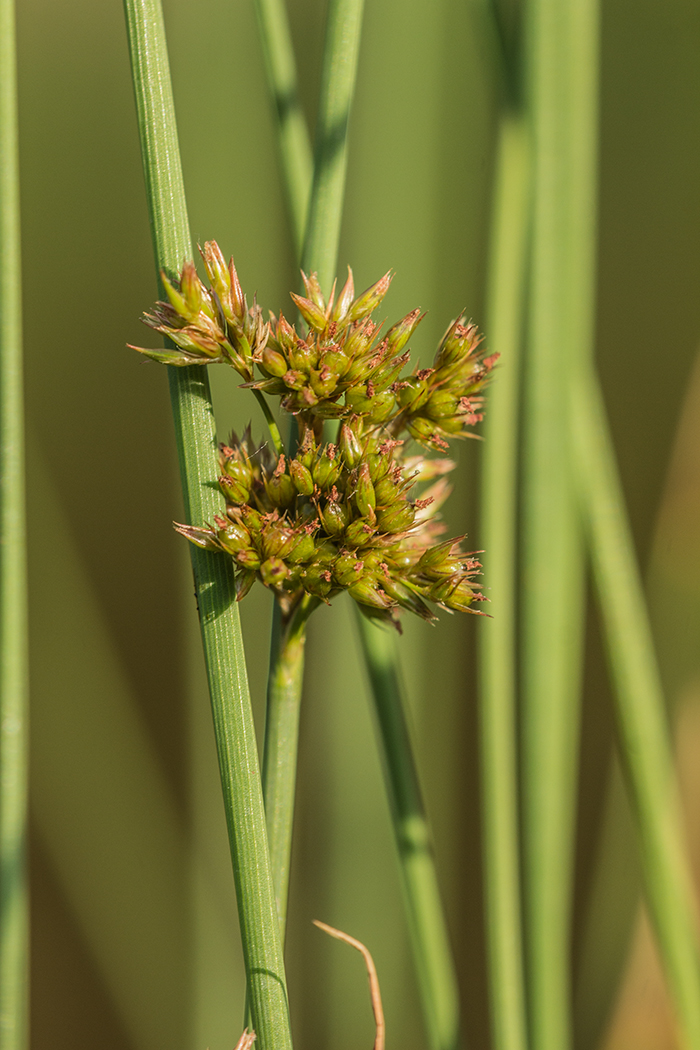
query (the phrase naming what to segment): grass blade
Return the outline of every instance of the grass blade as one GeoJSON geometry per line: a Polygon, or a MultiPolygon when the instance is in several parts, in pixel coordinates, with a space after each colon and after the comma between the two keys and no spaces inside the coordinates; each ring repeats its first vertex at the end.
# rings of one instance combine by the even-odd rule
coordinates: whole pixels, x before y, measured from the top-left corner
{"type": "MultiPolygon", "coordinates": [[[[262,1050],[287,1050],[291,1045],[284,964],[271,875],[257,751],[237,605],[234,599],[233,572],[230,560],[193,548],[191,553],[235,881],[253,1024],[262,1050]]],[[[162,11],[160,0],[124,0],[149,211],[157,267],[175,275],[191,251],[162,11]]],[[[169,369],[169,380],[187,522],[209,521],[219,508],[218,497],[208,483],[217,478],[216,437],[206,369],[169,369]]]]}
{"type": "Polygon", "coordinates": [[[518,402],[525,285],[528,214],[528,147],[525,120],[508,111],[500,122],[489,275],[487,330],[490,350],[502,353],[502,364],[490,390],[483,451],[481,544],[486,548],[485,569],[494,618],[479,623],[480,731],[486,908],[492,1029],[494,1050],[525,1050],[528,1044],[525,1005],[520,887],[517,782],[516,645],[516,579],[518,402]]]}
{"type": "Polygon", "coordinates": [[[572,394],[572,421],[581,498],[590,538],[595,578],[605,627],[608,655],[614,681],[618,731],[630,794],[637,820],[646,897],[684,1041],[682,1045],[690,1050],[700,1047],[700,963],[695,933],[696,919],[688,869],[681,836],[665,707],[641,582],[637,566],[600,389],[593,370],[589,366],[572,394]]]}
{"type": "Polygon", "coordinates": [[[15,11],[13,0],[0,0],[0,637],[0,1044],[4,1050],[23,1050],[28,1044],[28,898],[25,851],[27,811],[28,678],[27,657],[27,597],[24,467],[24,432],[19,187],[17,124],[15,11]]]}

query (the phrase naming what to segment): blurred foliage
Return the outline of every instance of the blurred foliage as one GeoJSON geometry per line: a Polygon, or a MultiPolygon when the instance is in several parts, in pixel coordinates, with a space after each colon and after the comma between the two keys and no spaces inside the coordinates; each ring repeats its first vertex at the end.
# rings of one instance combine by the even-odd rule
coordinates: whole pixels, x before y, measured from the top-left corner
{"type": "MultiPolygon", "coordinates": [[[[222,1050],[233,1046],[243,1018],[243,986],[227,845],[185,547],[169,526],[180,513],[165,374],[124,347],[150,338],[137,319],[156,297],[121,4],[24,0],[18,11],[28,419],[33,722],[33,968],[32,1045],[35,1049],[222,1050]]],[[[689,0],[610,0],[604,5],[598,355],[640,558],[646,566],[658,518],[651,583],[669,697],[697,705],[698,522],[678,493],[697,493],[697,429],[682,428],[669,487],[664,488],[670,454],[700,334],[700,71],[700,8],[689,0]]],[[[391,266],[398,272],[385,302],[387,316],[401,317],[417,304],[430,311],[413,344],[425,356],[461,309],[481,322],[496,93],[468,3],[384,0],[367,6],[351,135],[348,191],[339,263],[351,263],[360,289],[391,266]]],[[[362,967],[352,953],[325,939],[310,924],[315,916],[362,938],[374,953],[385,1000],[390,1045],[417,1048],[424,1044],[371,717],[348,602],[339,601],[312,621],[302,731],[288,967],[297,1045],[351,1050],[370,1045],[372,1025],[362,967]]],[[[243,0],[166,1],[165,8],[193,238],[216,238],[262,303],[285,307],[298,281],[283,206],[270,110],[252,6],[243,0]]],[[[461,979],[466,1038],[472,1047],[488,1047],[479,846],[474,671],[475,618],[443,617],[438,627],[408,623],[401,647],[420,765],[461,979]]],[[[584,708],[574,954],[581,983],[606,946],[585,936],[611,759],[611,718],[600,648],[592,621],[584,708]]],[[[324,12],[322,0],[290,1],[304,104],[313,126],[324,12]]],[[[258,715],[264,699],[270,619],[268,595],[252,592],[242,607],[252,689],[258,715]]],[[[450,528],[473,536],[477,442],[460,449],[461,493],[449,502],[450,528]]],[[[226,369],[212,372],[220,433],[247,422],[249,409],[226,369]]],[[[584,986],[580,998],[603,1026],[613,990],[584,986]]],[[[618,1011],[606,1050],[642,1043],[627,1039],[618,1011]]],[[[685,769],[697,722],[686,716],[685,769]]],[[[619,896],[634,902],[636,884],[624,881],[619,896]]]]}

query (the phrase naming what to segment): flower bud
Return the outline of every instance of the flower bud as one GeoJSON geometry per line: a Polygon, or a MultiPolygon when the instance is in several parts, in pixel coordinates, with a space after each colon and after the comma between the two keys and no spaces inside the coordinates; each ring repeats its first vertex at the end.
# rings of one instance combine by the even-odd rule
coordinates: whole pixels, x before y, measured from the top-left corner
{"type": "Polygon", "coordinates": [[[325,311],[310,300],[294,293],[290,293],[292,299],[309,328],[319,332],[323,332],[327,325],[327,320],[325,315],[325,311]]]}
{"type": "Polygon", "coordinates": [[[355,467],[359,462],[362,456],[362,444],[357,433],[359,419],[350,423],[346,422],[342,423],[339,441],[339,446],[340,452],[347,467],[351,469],[355,467]]]}
{"type": "Polygon", "coordinates": [[[476,595],[466,579],[459,576],[455,576],[435,584],[429,594],[430,599],[456,611],[467,611],[475,599],[476,595]]]}
{"type": "Polygon", "coordinates": [[[216,241],[208,241],[200,250],[210,283],[219,300],[224,316],[229,320],[234,320],[234,314],[231,295],[231,278],[223,255],[216,241]]]}
{"type": "MultiPolygon", "coordinates": [[[[165,272],[161,270],[160,275],[163,286],[169,301],[176,314],[188,321],[192,321],[197,314],[193,315],[183,293],[170,281],[165,272]]],[[[172,320],[175,320],[171,313],[172,320]]]]}
{"type": "Polygon", "coordinates": [[[383,299],[387,292],[392,279],[391,270],[378,281],[367,289],[350,305],[346,317],[346,321],[355,321],[370,315],[383,299]]]}
{"type": "Polygon", "coordinates": [[[308,299],[316,305],[325,315],[326,305],[320,286],[317,273],[313,271],[308,277],[302,270],[301,274],[305,287],[308,299]]]}
{"type": "Polygon", "coordinates": [[[221,547],[213,530],[209,527],[191,526],[177,523],[173,523],[175,530],[186,538],[194,545],[202,549],[216,551],[221,550],[221,547]]]}
{"type": "Polygon", "coordinates": [[[390,506],[382,508],[377,512],[377,525],[380,532],[393,534],[404,532],[413,525],[415,514],[413,506],[406,500],[400,500],[390,506]]]}
{"type": "Polygon", "coordinates": [[[479,343],[478,330],[474,324],[463,325],[464,315],[461,315],[448,329],[440,344],[435,357],[436,367],[448,367],[466,360],[479,343]]]}
{"type": "Polygon", "coordinates": [[[204,298],[202,285],[197,274],[195,266],[192,261],[185,261],[182,272],[180,282],[180,288],[188,307],[191,319],[195,319],[202,308],[204,298]]]}
{"type": "Polygon", "coordinates": [[[392,357],[400,353],[425,315],[420,315],[420,309],[415,309],[404,318],[392,326],[388,331],[386,336],[388,355],[392,357]]]}
{"type": "Polygon", "coordinates": [[[331,320],[342,324],[346,319],[347,313],[354,296],[354,286],[352,269],[348,266],[348,278],[331,312],[331,320]]]}

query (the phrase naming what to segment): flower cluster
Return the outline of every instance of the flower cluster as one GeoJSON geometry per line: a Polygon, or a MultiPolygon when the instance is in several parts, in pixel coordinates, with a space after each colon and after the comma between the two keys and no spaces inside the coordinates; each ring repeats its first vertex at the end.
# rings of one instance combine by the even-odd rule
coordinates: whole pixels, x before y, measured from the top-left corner
{"type": "Polygon", "coordinates": [[[401,607],[432,621],[431,603],[450,610],[468,610],[483,597],[475,580],[480,566],[474,555],[461,550],[461,538],[445,540],[438,510],[451,491],[446,476],[455,464],[445,458],[406,454],[402,434],[435,451],[444,452],[450,437],[470,436],[468,428],[481,419],[481,391],[496,360],[483,354],[476,328],[461,317],[446,331],[431,367],[400,376],[410,357],[406,346],[422,317],[417,309],[390,328],[384,337],[370,317],[389,289],[390,274],[355,298],[351,271],[339,296],[325,301],[315,275],[304,277],[307,297],[291,295],[308,329],[302,335],[281,315],[264,324],[258,304],[248,310],[232,260],[228,268],[216,243],[208,242],[202,252],[211,287],[204,288],[191,263],[184,266],[178,287],[163,278],[169,302],[158,303],[145,322],[170,337],[177,349],[140,351],[161,362],[180,365],[228,362],[261,399],[274,394],[298,422],[299,444],[293,456],[266,443],[255,448],[249,430],[220,448],[220,486],[226,510],[210,524],[175,526],[193,544],[230,555],[236,567],[236,594],[242,599],[257,578],[274,593],[288,616],[305,595],[326,602],[346,590],[366,615],[398,625],[397,612],[401,607]],[[324,439],[324,421],[337,420],[333,443],[324,439]]]}

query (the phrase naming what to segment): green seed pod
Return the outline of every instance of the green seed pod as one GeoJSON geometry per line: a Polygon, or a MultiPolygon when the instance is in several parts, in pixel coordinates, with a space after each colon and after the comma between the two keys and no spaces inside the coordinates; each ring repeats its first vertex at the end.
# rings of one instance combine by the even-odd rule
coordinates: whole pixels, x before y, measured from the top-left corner
{"type": "Polygon", "coordinates": [[[359,581],[348,588],[348,592],[355,600],[361,604],[368,605],[374,608],[385,609],[390,608],[393,603],[386,593],[380,588],[378,580],[370,574],[362,577],[359,581]]]}
{"type": "Polygon", "coordinates": [[[261,358],[258,364],[261,371],[267,376],[280,378],[284,376],[289,369],[289,365],[284,355],[280,351],[273,349],[268,343],[262,351],[261,358]]]}
{"type": "Polygon", "coordinates": [[[342,377],[348,369],[350,363],[347,353],[339,347],[325,349],[321,355],[319,361],[319,369],[328,368],[338,378],[342,377]]]}
{"type": "Polygon", "coordinates": [[[377,530],[367,519],[362,518],[358,518],[348,525],[345,534],[344,541],[347,546],[353,548],[357,548],[364,547],[372,541],[372,538],[377,530]]]}
{"type": "Polygon", "coordinates": [[[337,455],[336,445],[331,444],[327,444],[323,451],[312,467],[312,476],[315,483],[322,491],[331,488],[337,481],[341,473],[342,465],[337,455]]]}
{"type": "Polygon", "coordinates": [[[435,584],[429,594],[430,599],[457,611],[466,611],[474,601],[475,594],[465,577],[454,576],[448,579],[435,584]]]}
{"type": "Polygon", "coordinates": [[[283,560],[277,557],[270,557],[263,562],[259,570],[263,583],[267,586],[273,588],[280,587],[286,579],[289,574],[289,572],[283,560]]]}
{"type": "Polygon", "coordinates": [[[180,283],[180,289],[188,307],[191,319],[196,318],[202,307],[204,299],[204,290],[198,277],[194,263],[191,261],[185,261],[183,268],[180,283]]]}
{"type": "Polygon", "coordinates": [[[308,496],[312,494],[314,489],[314,482],[310,470],[297,459],[289,461],[289,471],[295,487],[298,493],[302,495],[308,496]]]}
{"type": "Polygon", "coordinates": [[[363,463],[360,467],[355,495],[355,502],[360,513],[364,517],[372,518],[376,502],[375,491],[370,476],[368,463],[363,463]]]}
{"type": "Polygon", "coordinates": [[[403,368],[408,362],[410,355],[411,354],[407,353],[395,361],[390,360],[371,373],[371,380],[378,394],[389,388],[398,378],[403,368]]]}
{"type": "Polygon", "coordinates": [[[286,561],[291,564],[296,564],[308,562],[313,558],[316,552],[315,542],[313,536],[303,531],[296,539],[290,551],[285,557],[286,561]]]}
{"type": "Polygon", "coordinates": [[[397,393],[398,402],[402,409],[406,409],[412,412],[417,412],[427,401],[430,396],[431,389],[425,379],[419,379],[415,375],[404,381],[406,385],[401,385],[397,393]]]}
{"type": "MultiPolygon", "coordinates": [[[[459,407],[459,397],[455,396],[450,390],[438,389],[431,396],[422,410],[423,414],[432,420],[441,422],[449,417],[454,417],[458,411],[459,407]]],[[[458,425],[462,426],[462,420],[458,425]]]]}
{"type": "Polygon", "coordinates": [[[277,466],[273,475],[265,479],[265,488],[270,500],[275,507],[285,507],[290,505],[296,497],[296,490],[291,477],[285,473],[285,458],[282,454],[279,458],[277,466]]]}
{"type": "Polygon", "coordinates": [[[367,460],[370,472],[370,476],[376,489],[378,482],[388,474],[392,465],[392,459],[390,454],[372,453],[367,456],[367,460]]]}
{"type": "Polygon", "coordinates": [[[285,558],[293,548],[296,540],[296,535],[291,528],[278,521],[269,524],[264,528],[262,536],[262,553],[265,558],[285,558]]]}
{"type": "Polygon", "coordinates": [[[348,265],[348,278],[336,301],[331,313],[331,320],[337,323],[345,322],[348,309],[352,302],[354,295],[354,285],[352,271],[348,265]]]}
{"type": "Polygon", "coordinates": [[[350,513],[345,503],[329,499],[324,507],[320,512],[324,529],[329,536],[336,537],[342,535],[350,521],[350,513]]]}
{"type": "Polygon", "coordinates": [[[343,348],[344,352],[354,363],[354,359],[362,357],[368,350],[374,337],[376,330],[376,325],[367,319],[366,321],[355,326],[349,329],[344,341],[343,348]]]}
{"type": "Polygon", "coordinates": [[[355,414],[363,415],[371,412],[373,405],[373,399],[368,394],[366,385],[362,384],[348,389],[345,394],[345,403],[347,408],[355,414]]]}
{"type": "Polygon", "coordinates": [[[376,505],[382,507],[388,506],[396,502],[400,497],[400,489],[391,476],[387,474],[375,484],[376,505]]]}
{"type": "Polygon", "coordinates": [[[308,375],[311,369],[315,368],[318,362],[318,351],[315,345],[299,340],[289,352],[289,360],[291,368],[308,375]]]}
{"type": "Polygon", "coordinates": [[[247,502],[250,496],[250,487],[232,476],[227,472],[219,477],[219,487],[227,502],[231,504],[243,504],[247,502]]]}
{"type": "Polygon", "coordinates": [[[231,292],[231,278],[223,255],[216,241],[207,241],[201,251],[202,256],[210,283],[220,301],[223,312],[227,319],[234,320],[234,313],[231,292]]]}
{"type": "Polygon", "coordinates": [[[391,534],[403,532],[410,528],[413,524],[415,516],[414,507],[406,500],[400,500],[390,506],[383,508],[377,513],[377,521],[378,531],[391,534]]]}
{"type": "Polygon", "coordinates": [[[407,421],[406,426],[409,433],[417,442],[428,444],[432,444],[440,436],[435,424],[423,417],[418,416],[407,421]]]}
{"type": "Polygon", "coordinates": [[[310,384],[315,394],[320,398],[328,397],[336,388],[338,381],[338,377],[326,365],[318,370],[312,369],[310,373],[310,384]]]}
{"type": "Polygon", "coordinates": [[[463,325],[464,318],[463,314],[449,327],[438,348],[435,358],[436,367],[447,367],[465,362],[479,343],[478,329],[473,324],[463,325]]]}
{"type": "Polygon", "coordinates": [[[396,411],[397,405],[395,396],[391,390],[385,390],[384,392],[378,393],[372,398],[372,406],[367,418],[369,423],[376,426],[387,422],[396,411]]]}
{"type": "Polygon", "coordinates": [[[257,572],[252,570],[243,570],[235,575],[235,584],[236,600],[241,601],[249,592],[257,577],[257,572]]]}
{"type": "Polygon", "coordinates": [[[236,555],[240,552],[251,548],[251,538],[247,529],[240,523],[231,522],[221,529],[217,530],[217,538],[223,549],[232,555],[236,555]]]}
{"type": "Polygon", "coordinates": [[[359,419],[356,421],[342,423],[339,441],[339,446],[340,452],[347,467],[351,469],[355,467],[359,463],[362,456],[362,445],[357,432],[360,429],[358,425],[359,419]]]}
{"type": "Polygon", "coordinates": [[[358,559],[356,555],[348,551],[343,551],[335,560],[333,564],[333,575],[339,584],[343,587],[347,588],[356,583],[360,580],[363,569],[363,562],[358,559]]]}
{"type": "Polygon", "coordinates": [[[325,598],[331,590],[332,586],[332,579],[331,572],[327,566],[317,563],[313,563],[305,569],[301,577],[304,588],[313,595],[318,597],[325,598]]]}
{"type": "Polygon", "coordinates": [[[236,560],[241,567],[247,570],[259,570],[261,563],[260,555],[252,548],[240,550],[235,556],[236,560]]]}
{"type": "Polygon", "coordinates": [[[263,518],[259,511],[248,505],[243,505],[234,512],[239,515],[251,535],[254,542],[260,535],[263,523],[263,518]]]}

